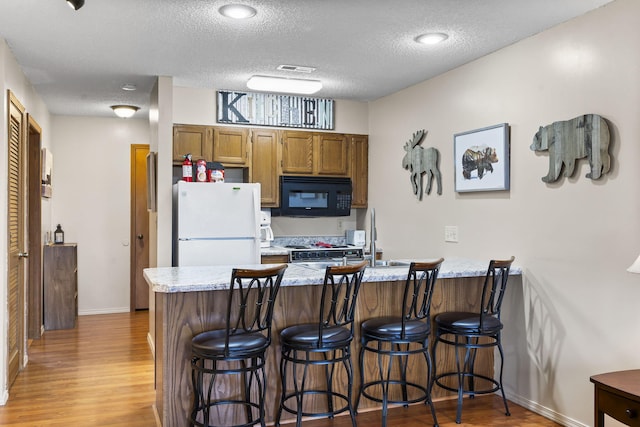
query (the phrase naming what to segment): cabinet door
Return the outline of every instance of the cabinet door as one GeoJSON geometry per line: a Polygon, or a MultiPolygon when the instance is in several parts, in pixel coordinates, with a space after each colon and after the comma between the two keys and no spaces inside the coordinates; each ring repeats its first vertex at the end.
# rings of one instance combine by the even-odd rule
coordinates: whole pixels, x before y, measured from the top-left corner
{"type": "Polygon", "coordinates": [[[46,330],[75,328],[77,313],[77,246],[73,244],[44,246],[44,275],[44,325],[46,330]]]}
{"type": "Polygon", "coordinates": [[[173,127],[173,159],[174,163],[182,163],[185,155],[190,153],[194,161],[202,158],[208,161],[212,161],[213,137],[213,131],[211,127],[190,125],[178,125],[173,127]]]}
{"type": "Polygon", "coordinates": [[[313,174],[313,133],[309,132],[293,131],[283,131],[281,140],[282,144],[281,167],[283,174],[313,174]]]}
{"type": "Polygon", "coordinates": [[[252,155],[251,180],[252,182],[261,184],[261,205],[264,207],[279,207],[279,187],[277,169],[277,147],[277,130],[255,129],[251,130],[251,151],[252,155]]]}
{"type": "Polygon", "coordinates": [[[316,134],[317,141],[316,158],[317,165],[316,170],[317,174],[325,175],[348,176],[349,170],[349,149],[346,136],[342,134],[323,133],[321,134],[316,134]]]}
{"type": "Polygon", "coordinates": [[[215,127],[213,139],[213,160],[221,163],[224,165],[231,165],[248,166],[248,138],[249,128],[215,127]]]}
{"type": "Polygon", "coordinates": [[[368,203],[368,137],[365,135],[350,135],[351,165],[350,172],[353,186],[352,205],[353,208],[366,208],[368,203]]]}

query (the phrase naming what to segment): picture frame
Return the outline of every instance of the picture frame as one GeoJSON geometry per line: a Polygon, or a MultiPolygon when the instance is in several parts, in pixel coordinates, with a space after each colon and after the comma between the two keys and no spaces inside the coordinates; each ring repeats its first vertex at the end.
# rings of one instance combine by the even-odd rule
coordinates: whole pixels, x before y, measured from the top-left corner
{"type": "Polygon", "coordinates": [[[157,212],[157,153],[150,151],[146,157],[146,175],[147,197],[147,212],[157,212]]]}
{"type": "Polygon", "coordinates": [[[460,133],[454,134],[454,156],[455,192],[494,191],[509,190],[510,182],[510,159],[509,126],[506,122],[496,125],[460,133]]]}
{"type": "Polygon", "coordinates": [[[42,148],[41,151],[41,197],[46,198],[52,198],[52,169],[53,157],[51,152],[46,148],[42,148]]]}

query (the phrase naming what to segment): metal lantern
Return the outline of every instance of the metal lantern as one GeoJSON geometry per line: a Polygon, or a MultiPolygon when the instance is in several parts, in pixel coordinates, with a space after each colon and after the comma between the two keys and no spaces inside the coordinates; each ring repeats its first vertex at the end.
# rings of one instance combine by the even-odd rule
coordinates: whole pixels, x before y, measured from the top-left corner
{"type": "Polygon", "coordinates": [[[58,224],[56,229],[54,232],[54,243],[57,244],[63,244],[64,242],[64,232],[62,229],[60,224],[58,224]]]}

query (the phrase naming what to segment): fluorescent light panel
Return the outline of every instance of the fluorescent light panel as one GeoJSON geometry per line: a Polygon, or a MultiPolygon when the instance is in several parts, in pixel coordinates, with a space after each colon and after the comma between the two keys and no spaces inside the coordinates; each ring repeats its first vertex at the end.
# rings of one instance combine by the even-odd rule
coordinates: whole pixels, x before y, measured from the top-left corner
{"type": "Polygon", "coordinates": [[[315,80],[295,79],[275,77],[265,76],[252,76],[247,83],[247,87],[253,90],[275,92],[279,92],[299,94],[306,94],[306,95],[315,93],[322,89],[322,82],[315,80]]]}

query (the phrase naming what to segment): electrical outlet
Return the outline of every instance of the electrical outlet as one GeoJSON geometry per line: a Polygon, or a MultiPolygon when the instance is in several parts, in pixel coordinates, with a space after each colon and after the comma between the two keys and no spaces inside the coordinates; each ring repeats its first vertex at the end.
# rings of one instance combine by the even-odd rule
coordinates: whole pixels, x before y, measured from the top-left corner
{"type": "Polygon", "coordinates": [[[458,227],[456,226],[445,226],[445,242],[458,242],[458,227]]]}

